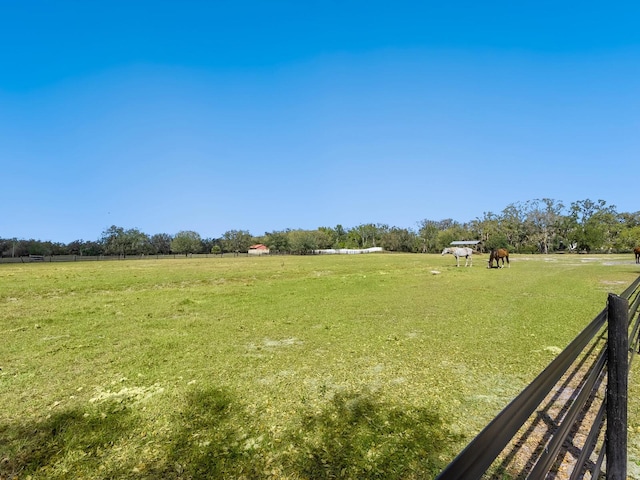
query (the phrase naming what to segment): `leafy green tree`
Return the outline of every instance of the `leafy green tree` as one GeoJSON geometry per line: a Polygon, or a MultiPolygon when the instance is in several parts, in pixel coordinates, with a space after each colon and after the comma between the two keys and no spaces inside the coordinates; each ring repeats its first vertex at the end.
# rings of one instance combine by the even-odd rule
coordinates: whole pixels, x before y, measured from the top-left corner
{"type": "Polygon", "coordinates": [[[268,246],[271,252],[276,253],[284,253],[290,251],[288,231],[273,231],[275,232],[266,233],[263,239],[263,243],[268,246]]]}
{"type": "Polygon", "coordinates": [[[640,211],[632,213],[619,213],[619,220],[621,224],[628,228],[632,228],[640,225],[640,211]]]}
{"type": "Polygon", "coordinates": [[[103,246],[105,253],[109,255],[124,255],[126,250],[125,231],[123,227],[113,225],[103,231],[100,242],[103,246]]]}
{"type": "Polygon", "coordinates": [[[68,253],[72,255],[89,256],[97,256],[103,254],[103,246],[97,242],[93,241],[76,240],[71,242],[67,245],[67,249],[68,253]]]}
{"type": "Polygon", "coordinates": [[[118,255],[133,255],[146,253],[150,253],[152,250],[151,244],[148,236],[137,229],[124,230],[124,228],[113,225],[102,233],[100,241],[104,248],[105,254],[118,255]]]}
{"type": "Polygon", "coordinates": [[[173,238],[170,234],[164,233],[158,233],[160,234],[155,234],[150,238],[150,242],[152,249],[151,253],[156,254],[169,254],[171,251],[171,242],[173,238]]]}
{"type": "Polygon", "coordinates": [[[355,248],[363,248],[377,247],[382,236],[389,228],[387,225],[381,224],[374,224],[370,223],[368,224],[362,224],[349,230],[347,236],[350,241],[350,247],[355,248]]]}
{"type": "Polygon", "coordinates": [[[435,252],[437,249],[437,238],[439,229],[438,226],[438,222],[432,220],[424,219],[417,223],[419,227],[418,235],[421,242],[421,246],[420,250],[422,253],[435,252]]]}
{"type": "Polygon", "coordinates": [[[221,248],[219,244],[219,239],[213,238],[203,238],[201,241],[201,245],[200,252],[209,253],[214,253],[213,250],[216,245],[219,251],[221,248]]]}
{"type": "Polygon", "coordinates": [[[449,247],[452,241],[470,240],[474,240],[473,232],[464,225],[456,222],[449,223],[448,221],[440,225],[448,225],[447,228],[439,230],[436,244],[439,251],[447,247],[449,247]]]}
{"type": "Polygon", "coordinates": [[[334,237],[324,229],[318,229],[316,230],[310,231],[315,238],[315,242],[318,249],[328,249],[333,247],[335,243],[334,237]]]}
{"type": "Polygon", "coordinates": [[[348,235],[348,231],[339,223],[334,229],[335,233],[335,242],[333,246],[336,248],[344,248],[346,245],[348,235]]]}
{"type": "Polygon", "coordinates": [[[8,239],[0,238],[0,257],[11,257],[12,255],[12,248],[13,244],[12,240],[8,239]]]}
{"type": "Polygon", "coordinates": [[[303,255],[311,253],[318,248],[317,237],[313,231],[305,230],[292,230],[288,232],[289,244],[292,253],[295,253],[303,255]]]}
{"type": "Polygon", "coordinates": [[[254,238],[248,231],[242,230],[231,230],[223,233],[221,244],[224,251],[233,252],[237,255],[241,252],[247,252],[249,248],[254,242],[254,238]]]}
{"type": "Polygon", "coordinates": [[[25,256],[29,254],[28,247],[29,245],[27,241],[23,240],[14,239],[12,243],[12,257],[18,257],[25,256]]]}
{"type": "Polygon", "coordinates": [[[411,252],[416,251],[415,246],[417,245],[415,232],[410,231],[410,230],[397,227],[391,227],[390,229],[383,233],[380,242],[380,246],[389,251],[404,252],[411,252]]]}
{"type": "Polygon", "coordinates": [[[500,230],[507,240],[507,246],[510,250],[518,252],[522,251],[527,239],[527,234],[525,229],[526,211],[521,203],[509,204],[503,211],[500,223],[500,230]]]}
{"type": "Polygon", "coordinates": [[[635,246],[640,246],[640,225],[636,225],[629,228],[624,228],[620,233],[618,237],[616,242],[615,247],[618,251],[624,251],[622,252],[632,251],[635,246]]]}
{"type": "Polygon", "coordinates": [[[330,227],[320,227],[316,230],[324,235],[326,240],[324,242],[325,246],[319,248],[338,248],[338,237],[337,233],[335,229],[330,227]]]}
{"type": "Polygon", "coordinates": [[[181,231],[176,234],[171,242],[171,250],[175,253],[184,254],[186,255],[201,252],[202,246],[200,235],[194,231],[181,231]]]}
{"type": "Polygon", "coordinates": [[[623,228],[619,221],[619,217],[615,210],[614,206],[613,209],[608,209],[595,214],[590,221],[594,223],[602,238],[602,240],[599,244],[598,249],[602,251],[611,253],[623,228]]]}
{"type": "Polygon", "coordinates": [[[615,206],[607,206],[605,200],[598,200],[597,202],[588,199],[577,201],[571,204],[571,214],[573,228],[570,234],[571,240],[577,243],[579,249],[588,251],[608,248],[609,243],[612,233],[612,222],[616,215],[615,206]]]}
{"type": "Polygon", "coordinates": [[[536,199],[525,203],[525,230],[527,233],[527,243],[532,244],[535,251],[547,254],[552,246],[557,234],[558,228],[564,207],[563,204],[552,199],[545,198],[540,200],[536,199]]]}
{"type": "Polygon", "coordinates": [[[335,228],[329,227],[319,227],[318,231],[326,235],[325,239],[319,237],[320,247],[318,248],[345,248],[347,244],[348,237],[348,233],[342,225],[338,224],[335,228]]]}

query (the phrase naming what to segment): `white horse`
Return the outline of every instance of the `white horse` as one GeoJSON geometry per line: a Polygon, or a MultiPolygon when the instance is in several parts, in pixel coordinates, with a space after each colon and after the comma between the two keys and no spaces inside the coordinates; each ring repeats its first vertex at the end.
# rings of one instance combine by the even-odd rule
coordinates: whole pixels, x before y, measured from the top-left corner
{"type": "Polygon", "coordinates": [[[466,264],[470,263],[469,266],[472,266],[472,257],[473,249],[466,247],[456,248],[446,248],[442,251],[442,255],[449,254],[453,254],[456,259],[457,267],[459,267],[459,261],[460,257],[465,257],[465,267],[469,265],[466,264]]]}

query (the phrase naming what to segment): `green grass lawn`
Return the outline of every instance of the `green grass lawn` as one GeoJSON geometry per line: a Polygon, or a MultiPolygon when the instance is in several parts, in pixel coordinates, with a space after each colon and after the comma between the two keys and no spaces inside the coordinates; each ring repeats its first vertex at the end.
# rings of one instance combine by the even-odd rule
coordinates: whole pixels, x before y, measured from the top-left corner
{"type": "MultiPolygon", "coordinates": [[[[619,293],[640,274],[630,255],[588,256],[579,255],[513,256],[511,269],[485,269],[487,256],[476,256],[474,268],[457,268],[451,255],[372,254],[374,255],[182,259],[0,265],[0,477],[46,478],[432,478],[604,308],[608,292],[619,293]]],[[[639,385],[632,372],[630,383],[630,455],[640,459],[639,385]]]]}

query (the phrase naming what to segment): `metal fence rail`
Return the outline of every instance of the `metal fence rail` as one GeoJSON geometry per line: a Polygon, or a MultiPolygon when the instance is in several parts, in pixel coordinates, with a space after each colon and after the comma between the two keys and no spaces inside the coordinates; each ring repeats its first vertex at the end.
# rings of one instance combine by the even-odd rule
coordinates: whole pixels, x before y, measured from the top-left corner
{"type": "MultiPolygon", "coordinates": [[[[582,420],[581,413],[597,393],[602,384],[611,378],[611,373],[606,371],[612,362],[610,356],[612,339],[608,338],[612,304],[618,308],[624,304],[623,319],[624,345],[633,345],[624,351],[624,379],[636,349],[640,323],[638,319],[633,322],[640,304],[640,276],[620,296],[610,295],[608,307],[602,310],[579,335],[550,363],[545,370],[490,422],[438,476],[437,480],[458,480],[481,479],[496,461],[529,419],[533,416],[561,379],[568,374],[575,375],[580,371],[583,376],[578,389],[566,406],[563,418],[553,435],[530,463],[530,467],[525,476],[531,479],[543,479],[557,462],[562,445],[568,440],[578,421],[582,420]],[[598,342],[598,338],[606,338],[606,342],[598,342]]],[[[581,478],[588,469],[593,479],[598,477],[606,448],[612,448],[605,439],[598,444],[607,415],[606,401],[602,403],[593,419],[588,433],[572,470],[571,478],[581,478]],[[588,461],[594,452],[598,455],[597,461],[588,461]]],[[[608,478],[620,478],[609,475],[614,468],[608,464],[607,471],[608,478]]],[[[608,463],[611,456],[611,451],[607,457],[608,463]]],[[[607,385],[610,392],[613,386],[607,385]]]]}

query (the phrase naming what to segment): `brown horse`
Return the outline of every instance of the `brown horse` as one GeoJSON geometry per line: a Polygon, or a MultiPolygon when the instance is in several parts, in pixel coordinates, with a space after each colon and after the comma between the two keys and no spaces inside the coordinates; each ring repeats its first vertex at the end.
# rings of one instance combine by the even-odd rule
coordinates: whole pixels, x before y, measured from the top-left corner
{"type": "Polygon", "coordinates": [[[502,248],[498,249],[493,249],[491,250],[487,268],[493,268],[493,261],[496,260],[496,268],[504,268],[505,258],[509,268],[510,268],[509,253],[507,249],[502,248]],[[500,260],[502,260],[502,266],[500,266],[500,260]]]}
{"type": "Polygon", "coordinates": [[[634,249],[635,259],[635,263],[638,264],[640,263],[640,247],[635,247],[634,249]]]}

